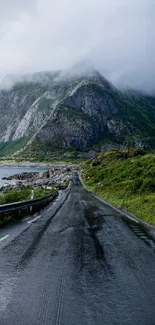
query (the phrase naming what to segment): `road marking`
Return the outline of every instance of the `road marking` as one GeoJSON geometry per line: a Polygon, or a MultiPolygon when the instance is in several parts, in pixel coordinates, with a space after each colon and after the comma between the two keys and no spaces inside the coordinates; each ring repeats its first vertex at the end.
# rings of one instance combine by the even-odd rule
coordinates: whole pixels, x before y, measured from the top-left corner
{"type": "Polygon", "coordinates": [[[41,216],[41,215],[27,222],[30,224],[36,221],[43,216],[41,216]]]}
{"type": "MultiPolygon", "coordinates": [[[[123,214],[130,219],[137,223],[139,223],[139,221],[138,221],[133,217],[132,217],[126,213],[123,212],[122,214],[123,214]]],[[[120,211],[118,210],[117,210],[118,212],[120,211]]]]}
{"type": "Polygon", "coordinates": [[[8,235],[5,236],[1,238],[0,237],[0,242],[4,240],[10,236],[8,235]]]}

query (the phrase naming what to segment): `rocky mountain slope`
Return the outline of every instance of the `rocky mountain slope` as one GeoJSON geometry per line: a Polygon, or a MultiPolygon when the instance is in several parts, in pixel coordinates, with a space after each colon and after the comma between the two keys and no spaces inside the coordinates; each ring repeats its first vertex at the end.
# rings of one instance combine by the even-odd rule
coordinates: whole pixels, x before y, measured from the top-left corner
{"type": "Polygon", "coordinates": [[[51,151],[55,148],[67,149],[72,148],[79,150],[85,151],[97,145],[102,144],[107,145],[111,143],[120,144],[124,144],[127,138],[134,139],[134,144],[138,146],[143,145],[151,146],[154,144],[155,130],[155,97],[134,92],[129,92],[123,93],[118,90],[96,71],[86,76],[76,77],[71,77],[63,75],[59,72],[55,73],[40,73],[18,80],[9,90],[3,89],[0,92],[0,156],[17,153],[21,156],[25,155],[32,156],[38,154],[44,156],[45,151],[51,151]]]}

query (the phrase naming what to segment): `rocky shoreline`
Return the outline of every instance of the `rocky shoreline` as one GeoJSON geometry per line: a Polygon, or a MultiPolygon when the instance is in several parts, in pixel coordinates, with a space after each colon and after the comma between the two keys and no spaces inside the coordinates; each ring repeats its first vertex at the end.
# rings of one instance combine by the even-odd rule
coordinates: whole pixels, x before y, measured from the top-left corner
{"type": "Polygon", "coordinates": [[[57,188],[59,189],[63,187],[71,178],[72,172],[79,169],[79,165],[67,165],[63,164],[65,165],[52,165],[52,168],[49,168],[49,170],[41,172],[26,172],[20,173],[7,177],[3,177],[2,180],[11,181],[16,180],[16,184],[15,185],[9,184],[6,185],[1,187],[1,192],[6,192],[16,187],[19,190],[24,188],[25,187],[31,187],[32,189],[37,186],[44,186],[57,188]]]}

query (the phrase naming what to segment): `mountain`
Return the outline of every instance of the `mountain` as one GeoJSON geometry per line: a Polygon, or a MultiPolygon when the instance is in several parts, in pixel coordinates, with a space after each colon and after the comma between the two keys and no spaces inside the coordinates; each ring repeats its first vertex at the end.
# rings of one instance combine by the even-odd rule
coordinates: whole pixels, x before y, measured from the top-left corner
{"type": "MultiPolygon", "coordinates": [[[[69,75],[61,72],[43,72],[27,76],[15,78],[14,85],[11,77],[12,84],[10,88],[5,88],[0,91],[0,156],[12,155],[31,158],[40,157],[45,158],[49,153],[59,149],[63,152],[68,151],[72,151],[76,152],[80,151],[85,152],[89,150],[100,150],[110,146],[121,146],[130,141],[136,146],[145,146],[150,147],[154,146],[155,130],[155,97],[137,92],[133,91],[122,92],[116,88],[98,72],[92,72],[86,75],[78,76],[69,75]]],[[[10,82],[5,80],[6,84],[10,82]]]]}

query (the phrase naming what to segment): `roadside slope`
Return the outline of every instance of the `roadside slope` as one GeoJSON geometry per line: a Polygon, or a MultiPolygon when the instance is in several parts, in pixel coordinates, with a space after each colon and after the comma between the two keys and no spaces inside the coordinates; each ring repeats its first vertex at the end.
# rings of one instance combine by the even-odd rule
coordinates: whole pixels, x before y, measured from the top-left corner
{"type": "Polygon", "coordinates": [[[97,157],[84,165],[82,173],[82,178],[86,187],[92,190],[106,200],[134,214],[141,219],[155,226],[155,153],[145,153],[144,151],[137,149],[133,149],[126,152],[113,151],[98,155],[97,157]]]}

